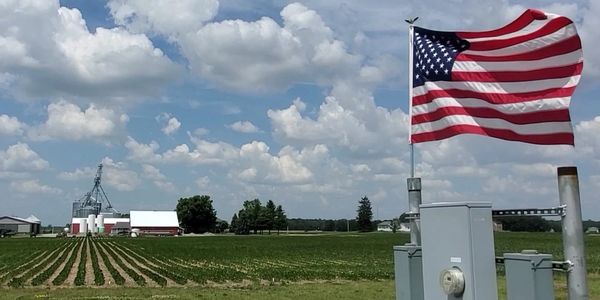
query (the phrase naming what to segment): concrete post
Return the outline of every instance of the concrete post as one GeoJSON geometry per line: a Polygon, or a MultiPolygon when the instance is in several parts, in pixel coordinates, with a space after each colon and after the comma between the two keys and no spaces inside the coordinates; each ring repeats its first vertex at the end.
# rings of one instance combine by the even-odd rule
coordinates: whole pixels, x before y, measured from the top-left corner
{"type": "Polygon", "coordinates": [[[584,240],[582,224],[582,218],[579,187],[578,176],[576,167],[558,167],[558,183],[560,204],[564,207],[565,211],[562,217],[562,232],[564,253],[565,259],[571,263],[572,269],[567,273],[568,289],[568,300],[585,300],[589,299],[587,284],[587,273],[584,249],[584,240]]]}
{"type": "MultiPolygon", "coordinates": [[[[421,198],[421,178],[413,178],[407,178],[408,195],[409,201],[409,213],[419,213],[419,207],[422,201],[421,198]]],[[[421,245],[420,225],[420,221],[416,219],[410,219],[410,238],[411,244],[418,246],[421,245]]]]}

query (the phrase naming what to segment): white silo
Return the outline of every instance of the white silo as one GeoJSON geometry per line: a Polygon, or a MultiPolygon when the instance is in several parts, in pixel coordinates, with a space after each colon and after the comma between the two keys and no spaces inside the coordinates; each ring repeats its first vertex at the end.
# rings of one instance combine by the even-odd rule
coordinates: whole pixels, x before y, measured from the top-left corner
{"type": "Polygon", "coordinates": [[[90,233],[94,234],[96,231],[96,226],[95,222],[96,216],[92,214],[89,215],[87,220],[88,224],[88,229],[90,233]]]}
{"type": "Polygon", "coordinates": [[[88,230],[87,220],[88,219],[82,218],[79,220],[80,224],[79,233],[85,235],[87,234],[88,230]]]}
{"type": "Polygon", "coordinates": [[[105,226],[104,223],[104,215],[100,214],[97,217],[97,225],[98,229],[97,232],[100,233],[104,233],[105,226]]]}

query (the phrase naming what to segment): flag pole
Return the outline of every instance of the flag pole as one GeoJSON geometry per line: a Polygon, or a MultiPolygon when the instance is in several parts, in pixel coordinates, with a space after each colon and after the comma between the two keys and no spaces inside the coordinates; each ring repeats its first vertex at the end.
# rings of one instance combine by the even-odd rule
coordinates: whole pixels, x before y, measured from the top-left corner
{"type": "Polygon", "coordinates": [[[409,214],[411,214],[410,223],[410,243],[418,246],[421,244],[420,231],[420,221],[415,217],[419,212],[419,206],[421,203],[421,179],[415,177],[414,145],[411,140],[412,118],[413,79],[413,50],[414,22],[417,21],[418,17],[405,20],[409,25],[408,48],[408,89],[409,105],[408,109],[409,113],[409,137],[410,159],[411,163],[410,170],[410,178],[407,179],[407,183],[409,206],[409,214]]]}
{"type": "Polygon", "coordinates": [[[415,174],[414,148],[414,144],[412,142],[412,130],[412,109],[413,87],[413,44],[414,28],[413,24],[419,17],[416,18],[404,20],[409,24],[408,29],[408,93],[408,110],[409,118],[408,139],[410,151],[410,178],[414,178],[415,174]]]}

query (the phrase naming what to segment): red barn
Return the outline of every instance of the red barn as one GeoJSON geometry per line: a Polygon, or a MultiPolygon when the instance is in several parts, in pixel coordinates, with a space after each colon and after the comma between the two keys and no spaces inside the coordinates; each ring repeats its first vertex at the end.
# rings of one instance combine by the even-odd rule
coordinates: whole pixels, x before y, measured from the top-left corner
{"type": "Polygon", "coordinates": [[[131,211],[130,214],[131,227],[132,231],[137,229],[141,234],[160,235],[177,235],[180,231],[179,223],[177,215],[175,211],[131,211]]]}

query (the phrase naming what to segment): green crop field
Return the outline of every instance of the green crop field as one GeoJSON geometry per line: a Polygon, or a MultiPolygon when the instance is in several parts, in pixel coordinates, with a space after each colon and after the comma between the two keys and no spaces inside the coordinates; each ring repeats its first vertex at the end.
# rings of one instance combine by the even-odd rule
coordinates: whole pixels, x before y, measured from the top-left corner
{"type": "MultiPolygon", "coordinates": [[[[405,243],[409,237],[404,234],[371,233],[367,234],[349,234],[179,237],[167,238],[12,238],[0,240],[0,296],[9,299],[22,297],[71,299],[101,294],[111,299],[149,298],[145,293],[154,293],[182,299],[193,299],[203,295],[209,298],[237,299],[245,295],[268,299],[303,298],[326,299],[324,295],[349,293],[345,298],[393,298],[393,259],[392,246],[405,243]]],[[[562,246],[559,233],[500,233],[495,236],[497,254],[532,249],[554,254],[554,260],[562,260],[562,246]]],[[[600,237],[588,236],[586,242],[586,252],[592,299],[600,287],[600,237]]],[[[557,272],[555,276],[558,293],[564,293],[564,274],[557,272]]],[[[502,286],[502,271],[498,286],[502,286]]]]}

